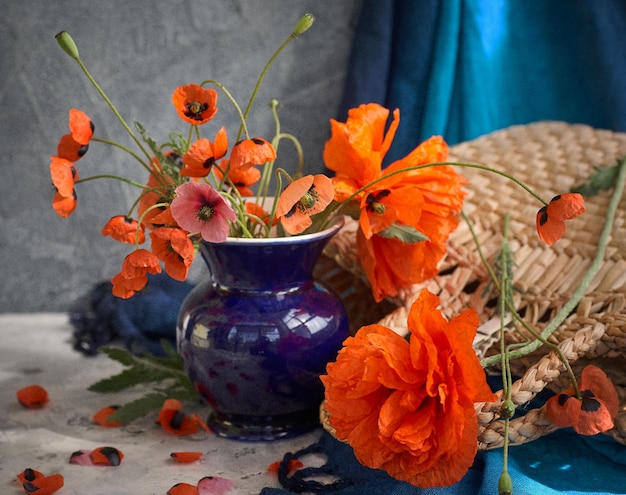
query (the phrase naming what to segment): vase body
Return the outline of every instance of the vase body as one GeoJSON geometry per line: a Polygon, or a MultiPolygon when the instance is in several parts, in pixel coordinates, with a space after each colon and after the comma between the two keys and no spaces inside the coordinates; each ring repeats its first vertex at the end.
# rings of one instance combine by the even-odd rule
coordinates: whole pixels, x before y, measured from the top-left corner
{"type": "Polygon", "coordinates": [[[209,270],[209,278],[192,290],[181,306],[177,327],[177,345],[187,373],[199,393],[212,408],[207,424],[218,435],[235,439],[264,441],[294,436],[310,430],[319,424],[319,407],[323,397],[323,387],[318,375],[325,372],[326,364],[334,359],[348,333],[348,321],[343,305],[337,296],[312,277],[313,269],[327,241],[342,227],[338,225],[319,233],[287,238],[253,239],[230,239],[223,243],[202,243],[200,250],[209,270]]]}

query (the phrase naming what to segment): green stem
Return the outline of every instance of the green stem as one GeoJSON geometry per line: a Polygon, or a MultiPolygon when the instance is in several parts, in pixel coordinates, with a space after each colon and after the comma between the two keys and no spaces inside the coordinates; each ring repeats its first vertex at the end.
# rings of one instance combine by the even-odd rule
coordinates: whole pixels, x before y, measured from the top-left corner
{"type": "Polygon", "coordinates": [[[141,142],[137,137],[118,111],[113,103],[90,73],[85,65],[80,58],[75,58],[75,59],[86,76],[107,104],[123,127],[139,148],[145,155],[150,162],[151,156],[143,146],[141,142]]]}
{"type": "Polygon", "coordinates": [[[226,96],[228,98],[235,109],[239,117],[240,121],[240,128],[236,140],[237,143],[240,140],[242,132],[244,133],[247,139],[249,139],[249,134],[246,122],[247,116],[243,114],[241,109],[239,105],[236,100],[223,84],[216,80],[209,79],[202,82],[199,86],[204,86],[208,84],[212,84],[220,88],[221,90],[226,96]]]}
{"type": "Polygon", "coordinates": [[[145,189],[146,185],[134,181],[120,176],[109,174],[101,174],[97,175],[91,176],[84,178],[75,181],[75,184],[86,182],[99,179],[112,179],[121,181],[139,188],[145,189]]]}
{"type": "MultiPolygon", "coordinates": [[[[626,161],[620,165],[614,191],[607,209],[607,213],[605,223],[599,238],[596,254],[590,266],[584,276],[579,286],[557,314],[539,335],[545,342],[551,335],[563,322],[571,313],[584,295],[587,289],[603,263],[607,246],[618,206],[621,199],[626,181],[626,161]]],[[[542,340],[536,340],[510,353],[512,359],[524,356],[534,351],[542,345],[542,340]]],[[[483,368],[490,366],[498,362],[500,358],[499,354],[483,359],[481,362],[483,368]]]]}
{"type": "Polygon", "coordinates": [[[122,150],[131,156],[136,160],[152,175],[153,171],[137,154],[127,147],[117,142],[102,138],[92,137],[92,141],[98,142],[112,146],[122,150]]]}

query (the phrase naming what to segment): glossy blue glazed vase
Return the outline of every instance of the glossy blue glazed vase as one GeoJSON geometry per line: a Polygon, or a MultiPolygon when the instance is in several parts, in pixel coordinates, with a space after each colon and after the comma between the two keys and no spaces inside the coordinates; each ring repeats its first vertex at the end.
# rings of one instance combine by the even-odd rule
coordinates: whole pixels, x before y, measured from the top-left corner
{"type": "Polygon", "coordinates": [[[212,408],[207,424],[218,435],[238,440],[265,441],[296,436],[319,426],[319,407],[323,398],[323,387],[319,378],[329,361],[333,361],[348,333],[348,319],[340,299],[321,283],[313,279],[313,269],[327,242],[341,227],[340,223],[322,232],[285,238],[253,239],[230,238],[224,243],[201,243],[200,251],[209,269],[210,278],[193,289],[181,306],[177,327],[177,344],[186,372],[200,394],[212,408]]]}

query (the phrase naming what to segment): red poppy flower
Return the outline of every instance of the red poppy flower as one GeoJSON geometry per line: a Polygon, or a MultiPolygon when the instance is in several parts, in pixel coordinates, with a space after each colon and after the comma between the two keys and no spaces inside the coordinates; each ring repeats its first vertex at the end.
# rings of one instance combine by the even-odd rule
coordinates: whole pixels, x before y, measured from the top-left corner
{"type": "Polygon", "coordinates": [[[326,408],[329,414],[329,422],[337,437],[351,445],[358,460],[366,466],[387,471],[391,476],[424,488],[450,485],[460,480],[472,464],[477,450],[478,423],[474,406],[474,402],[493,401],[496,397],[487,386],[485,374],[472,347],[479,321],[475,310],[467,310],[448,322],[438,310],[439,298],[424,289],[410,309],[407,323],[410,333],[409,341],[384,326],[372,325],[361,328],[354,336],[347,339],[335,362],[327,365],[327,375],[321,377],[325,387],[326,408]]]}
{"type": "Polygon", "coordinates": [[[145,249],[138,249],[127,255],[122,265],[122,271],[111,279],[113,286],[112,291],[115,296],[126,299],[131,297],[145,286],[148,280],[147,275],[149,273],[154,274],[161,273],[161,267],[158,259],[156,255],[145,249]]]}
{"type": "Polygon", "coordinates": [[[57,149],[58,156],[73,162],[77,161],[87,152],[90,141],[93,135],[94,127],[93,123],[89,117],[82,111],[75,109],[70,109],[69,114],[69,124],[70,134],[63,135],[59,143],[57,149]]]}
{"type": "Polygon", "coordinates": [[[194,125],[201,125],[211,120],[217,114],[217,93],[213,88],[206,89],[196,84],[189,84],[176,88],[172,96],[172,102],[180,118],[194,125]]]}
{"type": "Polygon", "coordinates": [[[18,390],[16,394],[18,402],[23,406],[27,408],[35,409],[44,407],[49,401],[48,393],[44,387],[35,384],[24,387],[18,390]]]}
{"type": "Polygon", "coordinates": [[[23,488],[25,493],[33,493],[39,495],[50,495],[56,492],[64,486],[64,477],[60,474],[53,474],[48,476],[38,476],[31,480],[23,481],[23,488]]]}
{"type": "Polygon", "coordinates": [[[235,144],[231,152],[230,159],[230,165],[231,169],[247,169],[253,166],[263,164],[276,159],[276,153],[271,143],[264,139],[256,136],[255,138],[242,140],[235,144]]]}
{"type": "Polygon", "coordinates": [[[196,140],[182,158],[184,165],[180,172],[182,176],[193,177],[199,178],[207,176],[210,172],[212,167],[217,161],[225,156],[228,148],[228,141],[225,128],[223,126],[217,133],[214,144],[209,139],[203,138],[196,140]]]}
{"type": "Polygon", "coordinates": [[[181,463],[189,463],[197,461],[203,457],[203,452],[171,452],[170,457],[175,461],[181,463]]]}
{"type": "Polygon", "coordinates": [[[178,435],[187,435],[195,433],[198,431],[198,424],[190,417],[182,411],[182,403],[174,398],[165,400],[158,417],[157,421],[165,431],[178,435]]]}
{"type": "Polygon", "coordinates": [[[166,273],[175,280],[182,281],[186,280],[188,272],[194,258],[194,245],[186,232],[178,228],[172,228],[163,227],[153,230],[150,234],[153,253],[163,262],[166,273]]]}
{"type": "Polygon", "coordinates": [[[95,413],[92,418],[94,422],[104,427],[118,427],[123,426],[124,423],[117,421],[113,421],[108,419],[119,409],[119,406],[106,406],[95,413]]]}
{"type": "Polygon", "coordinates": [[[247,197],[254,196],[254,191],[249,187],[255,184],[260,180],[261,174],[260,170],[254,167],[244,168],[235,168],[229,167],[229,160],[226,159],[221,161],[219,167],[216,167],[215,172],[218,179],[222,180],[224,176],[222,171],[226,171],[228,182],[234,186],[241,196],[247,197]]]}
{"type": "Polygon", "coordinates": [[[537,213],[536,222],[537,231],[540,238],[549,245],[562,238],[566,230],[565,221],[576,217],[585,212],[584,198],[581,194],[575,193],[568,193],[560,195],[554,197],[547,206],[542,207],[537,213]]]}
{"type": "Polygon", "coordinates": [[[167,495],[198,495],[198,491],[197,486],[186,483],[178,483],[173,486],[167,491],[167,495]]]}
{"type": "Polygon", "coordinates": [[[75,181],[78,180],[78,172],[73,162],[59,157],[52,156],[50,164],[50,170],[52,182],[58,193],[64,197],[71,197],[74,193],[74,189],[75,181]]]}
{"type": "Polygon", "coordinates": [[[334,198],[334,189],[332,181],[326,176],[322,174],[316,175],[308,175],[294,181],[285,188],[280,195],[276,209],[276,216],[286,231],[291,234],[299,234],[312,225],[311,216],[323,211],[334,198]]]}
{"type": "Polygon", "coordinates": [[[229,226],[228,221],[236,222],[236,215],[233,209],[219,193],[207,183],[188,182],[176,188],[176,198],[172,201],[171,208],[172,215],[180,227],[191,233],[200,232],[203,239],[209,242],[224,242],[229,235],[229,226]]]}
{"type": "Polygon", "coordinates": [[[124,215],[118,215],[113,217],[106,223],[101,232],[102,236],[109,236],[119,242],[131,244],[141,244],[145,242],[144,228],[136,220],[124,215]]]}
{"type": "Polygon", "coordinates": [[[52,205],[57,214],[63,218],[66,218],[73,213],[76,208],[77,204],[77,197],[75,192],[71,195],[67,197],[62,195],[57,191],[53,197],[52,205]]]}
{"type": "Polygon", "coordinates": [[[165,207],[154,207],[158,204],[169,204],[173,198],[175,184],[172,178],[163,172],[163,167],[156,158],[152,158],[150,166],[153,171],[149,176],[146,184],[146,188],[141,196],[138,207],[138,215],[142,220],[143,224],[148,230],[162,225],[152,223],[153,218],[165,210],[165,207]]]}
{"type": "Polygon", "coordinates": [[[572,427],[578,433],[584,435],[592,435],[609,430],[614,426],[613,419],[619,411],[619,399],[614,385],[601,369],[593,365],[588,365],[583,370],[579,386],[581,399],[574,396],[574,388],[572,387],[565,391],[548,399],[546,406],[546,410],[552,423],[560,427],[572,427]]]}

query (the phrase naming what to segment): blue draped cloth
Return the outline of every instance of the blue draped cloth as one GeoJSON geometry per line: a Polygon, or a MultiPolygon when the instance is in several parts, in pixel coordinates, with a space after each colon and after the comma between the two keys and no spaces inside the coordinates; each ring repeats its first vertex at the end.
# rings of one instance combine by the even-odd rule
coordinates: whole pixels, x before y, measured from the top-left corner
{"type": "Polygon", "coordinates": [[[423,140],[433,135],[442,135],[450,145],[469,140],[501,128],[543,120],[557,120],[626,132],[626,3],[622,0],[555,0],[539,1],[517,0],[387,0],[364,0],[355,35],[344,98],[338,119],[345,119],[347,110],[362,103],[375,102],[401,111],[401,123],[388,158],[392,160],[404,156],[423,140]]]}

